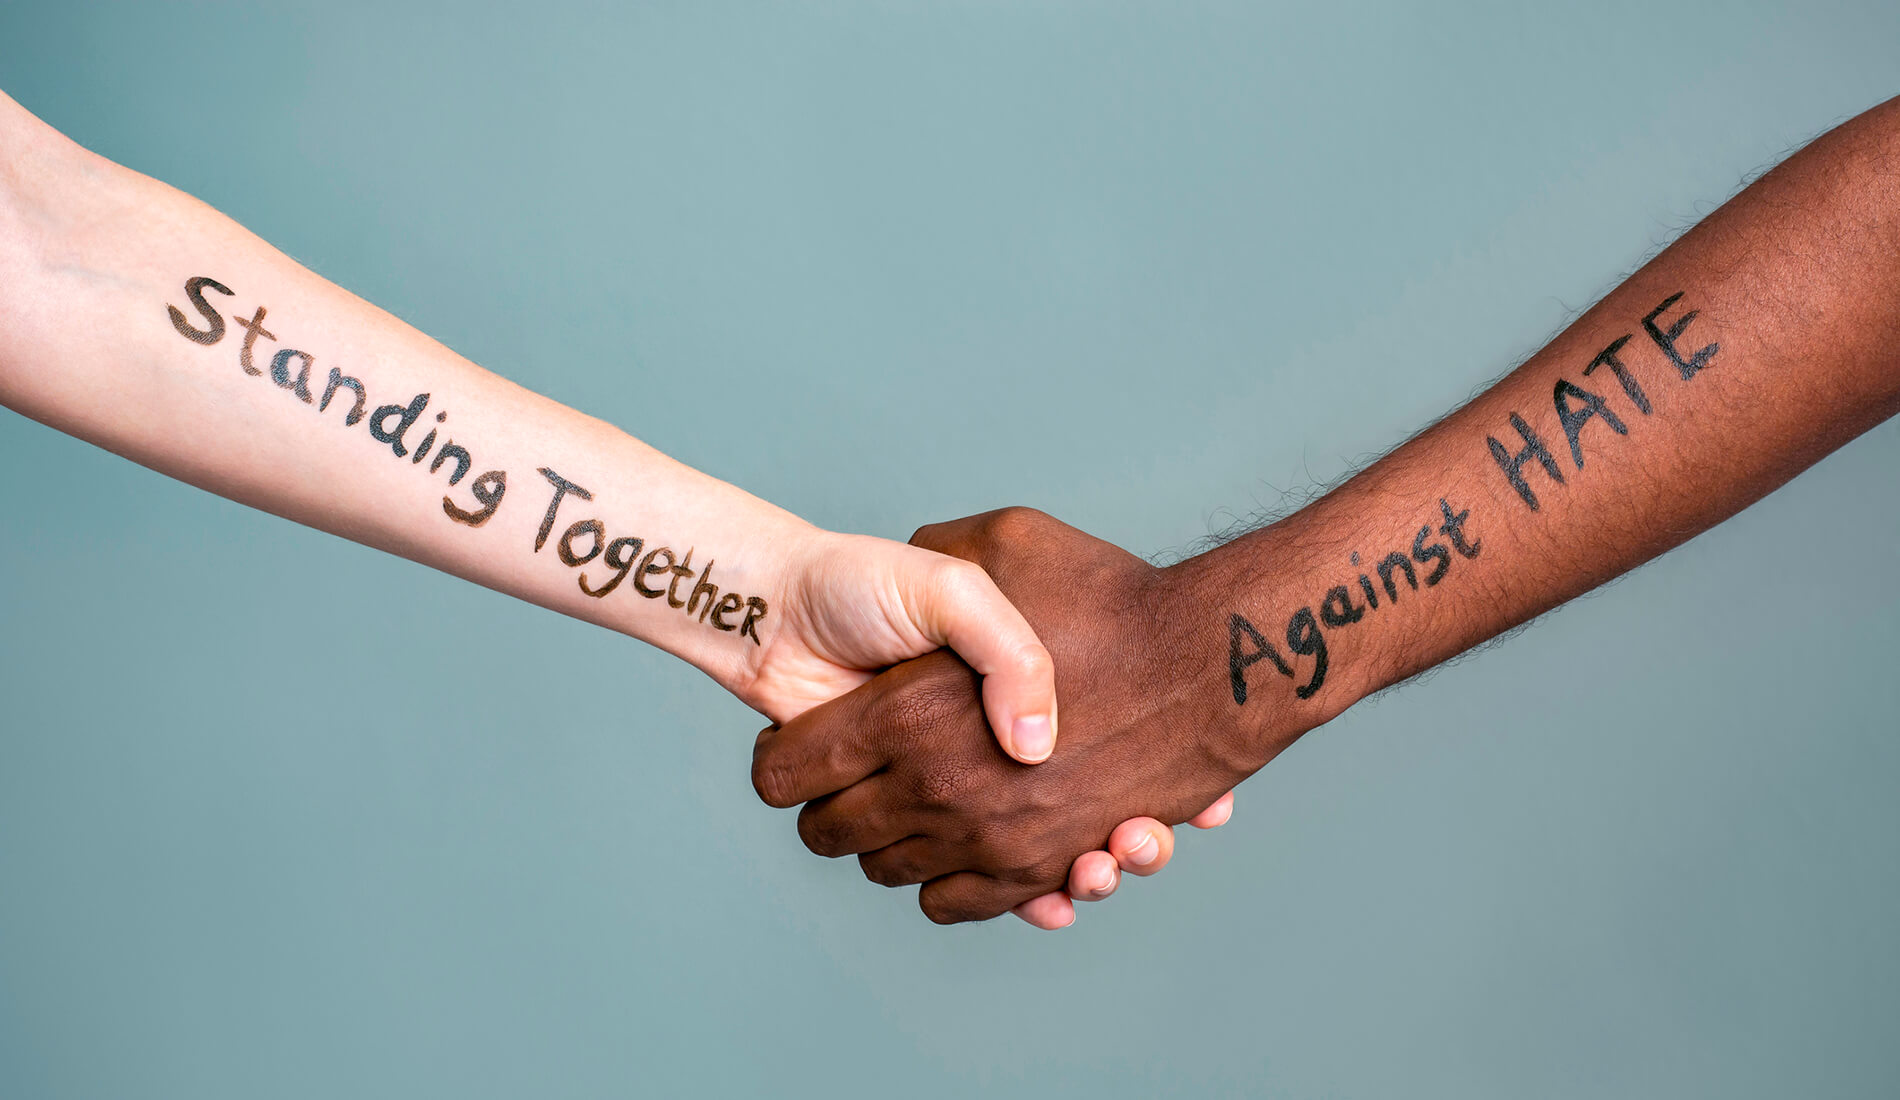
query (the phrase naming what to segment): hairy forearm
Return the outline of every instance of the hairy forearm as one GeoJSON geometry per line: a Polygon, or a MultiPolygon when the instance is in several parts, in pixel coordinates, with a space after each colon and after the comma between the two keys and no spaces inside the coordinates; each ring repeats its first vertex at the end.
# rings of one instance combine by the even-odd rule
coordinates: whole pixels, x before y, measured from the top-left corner
{"type": "Polygon", "coordinates": [[[1226,675],[1220,685],[1269,756],[1290,740],[1271,731],[1309,728],[1373,691],[1408,678],[1641,564],[1732,515],[1900,408],[1900,102],[1894,100],[1834,130],[1742,192],[1617,288],[1535,356],[1488,391],[1295,516],[1175,568],[1199,605],[1216,610],[1208,629],[1226,675]]]}
{"type": "Polygon", "coordinates": [[[786,582],[773,564],[811,529],[791,515],[671,460],[618,430],[484,371],[409,326],[308,271],[203,203],[77,148],[0,95],[0,401],[27,415],[192,484],[630,634],[679,654],[734,688],[777,623],[786,582]]]}
{"type": "Polygon", "coordinates": [[[801,836],[821,855],[859,854],[867,876],[887,885],[923,883],[919,902],[936,921],[985,919],[1057,886],[1073,860],[1131,814],[1182,823],[1300,737],[1369,693],[1413,675],[1626,571],[1729,516],[1900,407],[1900,101],[1838,129],[1743,193],[1618,288],[1532,359],[1481,396],[1300,513],[1203,555],[1161,570],[1038,513],[1011,509],[920,530],[918,542],[981,563],[1051,643],[1070,733],[1050,762],[1026,773],[980,743],[970,674],[948,658],[922,658],[761,737],[754,781],[775,806],[813,799],[801,814],[801,836]]]}

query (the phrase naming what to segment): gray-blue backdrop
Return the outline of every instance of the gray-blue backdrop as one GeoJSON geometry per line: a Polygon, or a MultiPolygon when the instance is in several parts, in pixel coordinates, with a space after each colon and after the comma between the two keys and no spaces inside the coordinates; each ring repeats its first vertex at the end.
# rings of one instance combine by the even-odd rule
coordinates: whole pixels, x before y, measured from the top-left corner
{"type": "MultiPolygon", "coordinates": [[[[0,416],[0,1095],[25,1098],[729,1095],[1474,1097],[1892,1095],[1900,1085],[1900,800],[1898,424],[1881,427],[1729,525],[1508,643],[1346,715],[1245,786],[1231,827],[1185,839],[1174,867],[1049,936],[1010,922],[942,931],[845,863],[815,860],[745,780],[756,717],[682,664],[618,637],[205,495],[11,415],[0,416]]],[[[316,269],[481,362],[827,525],[904,538],[920,522],[1029,503],[1143,553],[1164,553],[1388,446],[1515,362],[1651,251],[1797,143],[1900,89],[1900,9],[1890,3],[1284,5],[1211,3],[379,3],[8,3],[0,7],[0,87],[91,148],[205,198],[316,269]]]]}

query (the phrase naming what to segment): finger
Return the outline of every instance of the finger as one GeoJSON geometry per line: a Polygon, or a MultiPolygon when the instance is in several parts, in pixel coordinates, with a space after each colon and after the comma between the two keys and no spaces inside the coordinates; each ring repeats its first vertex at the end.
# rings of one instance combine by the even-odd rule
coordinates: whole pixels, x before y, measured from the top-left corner
{"type": "Polygon", "coordinates": [[[940,924],[990,920],[1039,895],[1039,887],[1008,882],[975,872],[963,871],[937,878],[923,884],[919,893],[919,906],[930,920],[940,924]]]}
{"type": "Polygon", "coordinates": [[[1074,905],[1066,894],[1059,891],[1042,895],[1017,905],[1011,910],[1017,917],[1042,930],[1060,930],[1074,923],[1076,916],[1074,905]]]}
{"type": "Polygon", "coordinates": [[[879,850],[909,836],[912,830],[898,820],[896,810],[887,804],[887,794],[893,785],[882,775],[875,775],[844,790],[807,803],[799,813],[798,828],[801,839],[813,853],[830,858],[879,850]]]}
{"type": "Polygon", "coordinates": [[[971,538],[981,532],[985,520],[995,516],[997,511],[985,511],[976,515],[966,515],[961,519],[947,519],[941,522],[928,522],[910,534],[910,544],[958,559],[977,560],[977,547],[971,544],[971,538]]]}
{"type": "Polygon", "coordinates": [[[1188,824],[1199,829],[1212,829],[1224,824],[1231,819],[1234,806],[1234,791],[1229,791],[1205,810],[1189,820],[1188,824]]]}
{"type": "Polygon", "coordinates": [[[841,790],[879,770],[890,762],[868,734],[864,716],[878,682],[874,682],[807,711],[792,721],[762,730],[755,743],[752,778],[757,795],[767,804],[783,810],[841,790]]]}
{"type": "Polygon", "coordinates": [[[1107,851],[1095,851],[1083,854],[1072,864],[1067,885],[1068,896],[1081,901],[1098,901],[1112,895],[1119,883],[1120,869],[1114,855],[1107,851]]]}
{"type": "Polygon", "coordinates": [[[1174,845],[1174,837],[1171,829],[1157,820],[1145,817],[1132,819],[1123,823],[1111,833],[1108,850],[1123,871],[1140,876],[1152,875],[1162,869],[1170,860],[1174,845]]]}
{"type": "Polygon", "coordinates": [[[1020,612],[1009,602],[982,568],[967,562],[945,558],[937,568],[924,572],[905,595],[906,607],[914,622],[930,641],[950,647],[983,678],[982,693],[986,715],[1003,751],[1025,764],[1040,763],[1052,754],[1056,737],[1057,709],[1052,658],[1020,612]]]}
{"type": "Polygon", "coordinates": [[[955,871],[963,862],[952,847],[934,837],[910,836],[878,849],[859,854],[859,864],[868,880],[887,887],[916,885],[955,871]]]}

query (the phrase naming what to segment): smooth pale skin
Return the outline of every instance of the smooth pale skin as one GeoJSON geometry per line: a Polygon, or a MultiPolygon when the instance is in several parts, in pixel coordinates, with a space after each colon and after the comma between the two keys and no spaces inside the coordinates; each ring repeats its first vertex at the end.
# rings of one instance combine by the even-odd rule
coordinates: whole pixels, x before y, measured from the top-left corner
{"type": "MultiPolygon", "coordinates": [[[[782,722],[866,682],[876,670],[947,645],[983,673],[982,706],[1003,750],[1027,764],[1047,759],[1055,747],[1057,706],[1049,654],[980,567],[901,543],[821,530],[739,489],[680,464],[621,431],[485,371],[388,314],[320,278],[205,204],[82,149],[0,94],[0,402],[22,414],[209,491],[413,560],[651,643],[686,660],[773,721],[782,722]],[[575,520],[598,516],[611,536],[637,534],[651,547],[695,548],[700,563],[716,558],[720,588],[766,599],[759,645],[622,587],[602,599],[586,595],[552,546],[533,549],[553,488],[536,471],[545,466],[592,491],[593,500],[566,499],[554,535],[575,520]],[[344,427],[350,391],[325,413],[238,364],[246,318],[261,304],[274,340],[258,340],[253,361],[260,366],[286,346],[313,353],[312,385],[320,390],[333,366],[363,381],[372,407],[428,392],[432,402],[405,440],[413,448],[441,409],[451,415],[440,427],[474,454],[470,476],[455,488],[372,439],[364,423],[344,427]],[[193,276],[209,276],[235,293],[205,295],[228,323],[222,340],[207,347],[180,336],[166,309],[175,306],[192,326],[207,326],[183,290],[193,276]],[[470,511],[474,477],[491,468],[509,475],[500,507],[485,525],[467,528],[444,515],[445,492],[470,511]]],[[[1158,822],[1135,822],[1125,834],[1123,865],[1144,874],[1160,868],[1173,839],[1158,822]]],[[[1078,880],[1096,897],[1112,891],[1115,857],[1098,851],[1078,868],[1078,880]]]]}
{"type": "Polygon", "coordinates": [[[857,854],[869,879],[888,885],[919,883],[922,910],[937,922],[987,919],[1059,888],[1073,860],[1133,814],[1181,822],[1361,698],[1417,674],[1635,567],[1737,512],[1900,409],[1900,99],[1841,124],[1740,193],[1636,273],[1506,379],[1298,514],[1165,570],[1040,514],[1016,508],[925,529],[915,542],[980,563],[1024,613],[1054,655],[1065,720],[1064,752],[1031,770],[998,754],[983,735],[975,675],[951,654],[927,654],[759,738],[754,785],[776,807],[806,802],[798,828],[819,855],[857,854]],[[1441,497],[1470,512],[1479,557],[1456,559],[1439,587],[1408,591],[1351,627],[1325,628],[1331,674],[1309,700],[1295,696],[1314,665],[1283,642],[1290,615],[1355,577],[1434,517],[1441,497]],[[1546,442],[1567,481],[1559,486],[1533,461],[1524,469],[1541,507],[1530,511],[1487,450],[1487,436],[1519,450],[1511,413],[1520,412],[1546,442]],[[1230,683],[1230,614],[1242,613],[1292,662],[1297,678],[1282,678],[1266,660],[1246,669],[1250,700],[1237,705],[1230,683]],[[1599,417],[1578,431],[1586,466],[1577,469],[1553,405],[1558,378],[1606,396],[1628,432],[1619,436],[1599,417]],[[1701,311],[1680,337],[1683,358],[1719,341],[1711,364],[1686,382],[1640,321],[1677,291],[1684,295],[1659,321],[1664,331],[1691,309],[1701,311]],[[1603,348],[1629,333],[1621,358],[1654,407],[1641,415],[1608,369],[1582,373],[1603,348]]]}

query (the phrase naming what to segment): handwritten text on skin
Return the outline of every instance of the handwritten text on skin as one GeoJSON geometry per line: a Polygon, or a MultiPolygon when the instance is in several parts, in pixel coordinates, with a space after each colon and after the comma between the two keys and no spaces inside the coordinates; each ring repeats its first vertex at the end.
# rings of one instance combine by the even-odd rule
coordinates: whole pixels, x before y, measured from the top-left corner
{"type": "MultiPolygon", "coordinates": [[[[556,553],[565,566],[578,571],[598,558],[614,572],[591,585],[584,571],[577,574],[579,589],[589,597],[604,598],[632,575],[632,590],[723,632],[735,632],[759,645],[758,624],[769,610],[764,598],[720,591],[711,578],[713,562],[709,556],[695,576],[691,546],[682,554],[667,546],[645,549],[645,540],[634,535],[609,539],[604,524],[594,517],[572,522],[556,542],[556,553]],[[683,580],[693,582],[684,598],[677,592],[683,580]],[[671,578],[662,585],[645,583],[648,577],[671,578]]],[[[311,389],[315,355],[286,345],[271,351],[277,337],[265,327],[268,309],[259,304],[249,317],[234,315],[228,322],[244,329],[237,364],[246,375],[262,377],[266,372],[256,357],[270,353],[268,373],[273,383],[322,414],[346,392],[351,401],[340,422],[347,429],[367,420],[368,436],[418,468],[434,452],[426,471],[432,475],[451,465],[446,484],[457,487],[473,468],[474,458],[467,446],[445,436],[437,446],[438,433],[450,418],[447,409],[438,407],[427,433],[410,449],[407,436],[431,405],[431,393],[419,393],[403,404],[386,404],[367,411],[368,393],[362,380],[330,366],[319,398],[311,389]]],[[[233,297],[236,293],[215,279],[199,276],[185,281],[184,295],[205,326],[199,328],[178,306],[166,305],[171,324],[181,336],[204,347],[219,344],[228,332],[227,319],[206,299],[206,291],[233,297]]],[[[489,470],[476,476],[467,488],[476,506],[464,509],[448,494],[441,499],[443,512],[456,523],[478,529],[496,514],[506,494],[509,480],[504,470],[489,470]]],[[[591,492],[543,466],[539,471],[554,490],[531,551],[538,554],[547,543],[564,497],[592,500],[591,492]]]]}
{"type": "MultiPolygon", "coordinates": [[[[1438,503],[1443,522],[1435,531],[1445,542],[1426,542],[1434,533],[1430,523],[1417,529],[1409,557],[1402,549],[1391,552],[1373,566],[1380,583],[1377,587],[1365,572],[1356,577],[1363,600],[1356,600],[1352,585],[1338,585],[1326,591],[1316,616],[1311,605],[1299,608],[1287,621],[1283,640],[1294,657],[1311,657],[1314,663],[1306,684],[1294,687],[1298,699],[1309,699],[1323,687],[1330,666],[1324,630],[1354,626],[1380,606],[1379,587],[1383,587],[1388,608],[1399,603],[1399,575],[1414,592],[1421,586],[1413,564],[1434,566],[1422,581],[1428,589],[1444,581],[1453,560],[1447,546],[1465,560],[1478,557],[1483,543],[1466,532],[1470,510],[1457,511],[1442,497],[1438,503]]],[[[1533,463],[1557,486],[1567,485],[1564,468],[1535,426],[1514,410],[1508,423],[1524,445],[1515,451],[1494,436],[1486,436],[1486,448],[1497,469],[1529,512],[1540,512],[1542,504],[1525,474],[1533,463]]],[[[1630,428],[1608,398],[1560,376],[1552,388],[1552,407],[1576,472],[1585,469],[1583,430],[1594,419],[1619,437],[1627,436],[1630,428]]],[[[1664,327],[1660,320],[1684,298],[1681,291],[1668,296],[1640,320],[1642,330],[1683,383],[1712,366],[1720,345],[1713,342],[1685,355],[1682,340],[1699,311],[1687,309],[1664,327]]],[[[1249,698],[1248,669],[1264,660],[1283,676],[1298,681],[1294,668],[1247,616],[1234,611],[1228,618],[1230,684],[1235,704],[1244,705],[1249,698]]],[[[1580,372],[1584,378],[1606,368],[1637,416],[1649,417],[1655,406],[1623,356],[1635,333],[1625,333],[1606,345],[1580,372]]],[[[1360,565],[1360,554],[1354,552],[1350,564],[1360,565]]]]}

